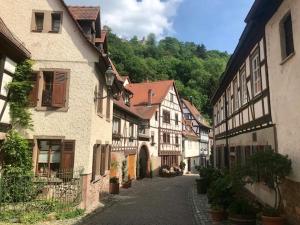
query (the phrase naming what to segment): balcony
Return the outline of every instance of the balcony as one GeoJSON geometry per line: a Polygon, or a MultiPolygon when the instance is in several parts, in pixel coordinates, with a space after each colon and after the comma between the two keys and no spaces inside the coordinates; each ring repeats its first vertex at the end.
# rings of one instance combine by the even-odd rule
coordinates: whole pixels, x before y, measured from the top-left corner
{"type": "Polygon", "coordinates": [[[138,138],[141,139],[150,139],[150,129],[148,128],[143,127],[139,127],[138,132],[138,138]]]}

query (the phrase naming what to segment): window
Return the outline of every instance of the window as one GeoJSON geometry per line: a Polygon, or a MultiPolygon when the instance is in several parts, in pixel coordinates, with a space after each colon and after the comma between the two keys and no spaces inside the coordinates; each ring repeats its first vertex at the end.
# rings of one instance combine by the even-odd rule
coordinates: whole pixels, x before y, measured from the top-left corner
{"type": "Polygon", "coordinates": [[[151,133],[151,144],[154,144],[155,142],[155,134],[153,130],[151,133]]]}
{"type": "Polygon", "coordinates": [[[168,133],[163,133],[163,143],[168,144],[170,144],[170,134],[168,133]]]}
{"type": "Polygon", "coordinates": [[[237,78],[233,81],[234,97],[234,110],[237,110],[239,108],[239,104],[238,89],[238,85],[237,78]]]}
{"type": "Polygon", "coordinates": [[[177,112],[175,115],[175,125],[178,125],[179,124],[179,120],[177,112]]]}
{"type": "Polygon", "coordinates": [[[123,98],[124,100],[125,105],[130,106],[130,102],[129,95],[126,93],[125,93],[123,98]]]}
{"type": "Polygon", "coordinates": [[[253,89],[254,95],[256,95],[260,93],[262,89],[262,85],[260,69],[260,63],[259,55],[258,51],[257,51],[252,58],[251,63],[252,71],[253,89]]]}
{"type": "Polygon", "coordinates": [[[177,134],[175,137],[175,143],[178,147],[179,145],[179,138],[177,134]]]}
{"type": "Polygon", "coordinates": [[[129,137],[133,138],[134,136],[134,125],[135,124],[131,123],[129,125],[129,137]]]}
{"type": "Polygon", "coordinates": [[[95,146],[94,144],[93,155],[92,174],[92,181],[95,181],[97,176],[103,176],[105,175],[105,171],[110,169],[110,158],[111,146],[107,145],[100,145],[96,144],[95,146]]]}
{"type": "Polygon", "coordinates": [[[170,112],[165,110],[163,112],[163,122],[166,123],[170,124],[170,112]]]}
{"type": "Polygon", "coordinates": [[[53,13],[51,14],[52,24],[52,29],[51,31],[56,33],[60,32],[61,24],[61,13],[53,13]]]}
{"type": "Polygon", "coordinates": [[[158,121],[158,111],[156,111],[155,114],[155,120],[158,121]]]}
{"type": "Polygon", "coordinates": [[[38,149],[39,155],[38,153],[37,169],[37,173],[42,176],[55,176],[60,169],[69,170],[73,170],[74,156],[75,141],[49,140],[38,140],[38,149]]]}
{"type": "Polygon", "coordinates": [[[35,13],[35,26],[33,30],[38,32],[42,32],[43,31],[44,21],[44,13],[35,13]]]}
{"type": "MultiPolygon", "coordinates": [[[[66,106],[67,98],[66,100],[67,92],[67,83],[68,73],[65,71],[43,71],[42,74],[43,83],[42,88],[42,97],[41,106],[45,107],[62,108],[66,106]]],[[[33,91],[37,93],[39,76],[38,74],[35,82],[35,86],[33,87],[33,91]]],[[[34,101],[38,101],[37,97],[34,101]]]]}
{"type": "Polygon", "coordinates": [[[227,97],[227,111],[228,115],[231,115],[232,111],[232,107],[231,103],[232,105],[231,100],[231,89],[230,85],[227,89],[227,93],[226,91],[227,97]]]}
{"type": "Polygon", "coordinates": [[[247,88],[246,75],[246,71],[244,68],[243,71],[242,71],[240,76],[241,92],[241,103],[242,105],[246,103],[247,101],[247,88]]]}
{"type": "Polygon", "coordinates": [[[282,20],[280,24],[281,41],[282,55],[282,59],[284,59],[294,53],[294,47],[293,32],[292,19],[290,11],[282,20]]]}
{"type": "Polygon", "coordinates": [[[115,118],[114,116],[113,121],[113,134],[120,134],[121,130],[121,120],[119,118],[115,118]]]}
{"type": "Polygon", "coordinates": [[[170,93],[170,101],[173,102],[174,102],[174,94],[170,93]]]}

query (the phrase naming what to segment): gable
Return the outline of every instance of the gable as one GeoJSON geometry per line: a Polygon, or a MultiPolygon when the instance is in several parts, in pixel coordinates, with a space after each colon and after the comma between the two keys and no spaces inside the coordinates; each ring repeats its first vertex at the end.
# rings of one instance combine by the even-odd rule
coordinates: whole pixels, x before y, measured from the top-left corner
{"type": "Polygon", "coordinates": [[[41,60],[55,60],[59,57],[60,61],[77,61],[75,62],[99,61],[99,54],[96,48],[92,46],[92,44],[88,42],[77,24],[70,14],[65,4],[62,0],[51,0],[53,1],[41,0],[37,1],[31,0],[15,0],[7,4],[5,0],[0,0],[1,7],[0,16],[7,25],[17,37],[22,37],[22,40],[30,51],[33,59],[41,60]],[[63,12],[62,26],[61,33],[57,34],[49,33],[37,33],[31,31],[31,27],[33,15],[33,10],[50,11],[58,11],[63,12]],[[14,13],[5,13],[9,11],[14,11],[14,13]]]}

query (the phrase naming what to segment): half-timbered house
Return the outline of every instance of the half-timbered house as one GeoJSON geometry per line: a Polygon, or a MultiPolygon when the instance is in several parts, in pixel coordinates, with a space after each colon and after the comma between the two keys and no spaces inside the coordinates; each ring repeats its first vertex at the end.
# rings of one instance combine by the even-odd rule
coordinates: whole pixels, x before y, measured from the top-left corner
{"type": "MultiPolygon", "coordinates": [[[[181,99],[182,103],[183,113],[184,118],[197,136],[198,136],[200,143],[199,149],[198,156],[196,156],[194,151],[193,157],[199,157],[196,161],[196,165],[194,166],[207,166],[209,161],[210,153],[209,132],[210,134],[211,127],[198,110],[193,104],[193,103],[184,99],[181,99]]],[[[186,153],[190,150],[189,149],[185,149],[185,153],[186,153]]],[[[188,161],[188,166],[190,163],[188,159],[188,161]]]]}
{"type": "Polygon", "coordinates": [[[0,19],[0,82],[0,140],[4,139],[6,133],[10,127],[9,105],[7,101],[8,101],[8,91],[6,88],[7,84],[13,80],[13,75],[15,72],[17,64],[25,60],[26,59],[30,58],[30,52],[26,49],[21,41],[10,31],[1,18],[0,19]]]}
{"type": "Polygon", "coordinates": [[[99,7],[86,7],[68,8],[63,0],[57,0],[49,1],[45,0],[31,1],[16,0],[8,3],[4,0],[0,0],[1,7],[0,15],[7,26],[18,38],[22,37],[25,46],[30,52],[34,62],[33,71],[32,109],[31,110],[34,129],[22,131],[27,138],[33,140],[33,163],[34,171],[37,176],[55,177],[58,172],[80,170],[82,175],[82,189],[83,197],[82,207],[91,207],[98,202],[100,193],[108,191],[110,160],[110,152],[112,141],[111,131],[112,127],[112,97],[115,86],[110,87],[114,77],[110,62],[107,56],[106,38],[100,28],[100,14],[99,7]]]}
{"type": "MultiPolygon", "coordinates": [[[[299,224],[300,220],[299,205],[300,196],[298,192],[300,182],[299,133],[299,112],[297,111],[300,106],[299,91],[299,77],[296,73],[299,69],[299,57],[296,50],[300,51],[300,16],[299,12],[300,2],[291,0],[283,1],[271,1],[256,0],[253,5],[245,20],[247,24],[234,53],[229,61],[225,72],[220,80],[220,84],[212,99],[214,107],[214,162],[217,167],[221,168],[225,167],[230,168],[237,163],[244,163],[251,154],[271,148],[278,153],[287,154],[292,160],[293,172],[282,186],[283,205],[288,219],[291,224],[299,224]]],[[[247,187],[251,192],[256,195],[259,200],[270,205],[274,205],[273,194],[264,184],[260,183],[247,187]]]]}
{"type": "Polygon", "coordinates": [[[182,155],[182,114],[181,105],[174,81],[162,81],[138,83],[129,83],[127,79],[127,85],[125,86],[132,94],[130,102],[130,106],[140,118],[137,135],[138,140],[137,171],[138,176],[142,178],[150,175],[151,170],[154,175],[158,175],[160,165],[178,166],[182,155]]]}

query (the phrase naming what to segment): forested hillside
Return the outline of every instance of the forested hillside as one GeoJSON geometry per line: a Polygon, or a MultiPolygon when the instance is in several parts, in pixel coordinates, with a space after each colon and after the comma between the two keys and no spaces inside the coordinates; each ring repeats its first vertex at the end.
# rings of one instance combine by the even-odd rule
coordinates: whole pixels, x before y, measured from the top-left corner
{"type": "Polygon", "coordinates": [[[192,97],[193,102],[203,114],[210,117],[211,113],[210,98],[214,91],[219,77],[223,72],[227,63],[229,56],[226,52],[212,51],[207,51],[204,45],[200,45],[190,42],[181,42],[172,37],[167,37],[157,42],[154,35],[150,34],[145,41],[140,41],[135,37],[128,41],[121,39],[111,32],[109,33],[109,48],[110,56],[121,75],[128,75],[133,82],[141,82],[147,80],[157,80],[172,79],[176,80],[177,89],[182,96],[188,98],[192,97]]]}

